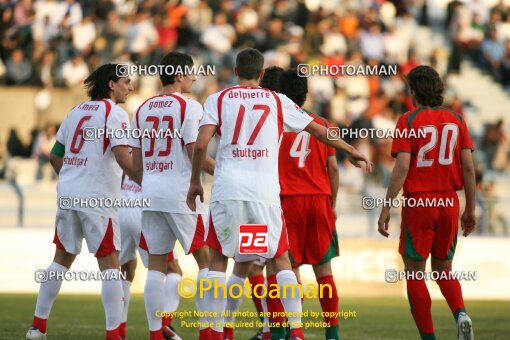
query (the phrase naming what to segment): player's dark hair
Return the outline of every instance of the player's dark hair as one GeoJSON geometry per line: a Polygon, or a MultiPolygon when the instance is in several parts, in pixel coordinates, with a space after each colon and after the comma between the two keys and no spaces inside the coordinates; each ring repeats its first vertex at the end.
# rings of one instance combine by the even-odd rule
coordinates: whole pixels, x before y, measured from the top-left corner
{"type": "Polygon", "coordinates": [[[432,67],[421,65],[423,66],[418,66],[412,69],[406,77],[410,90],[413,92],[418,103],[424,106],[438,106],[443,104],[443,97],[444,85],[438,73],[432,67]]]}
{"type": "Polygon", "coordinates": [[[239,78],[247,80],[256,80],[260,75],[262,71],[264,62],[264,58],[262,54],[257,50],[252,48],[247,48],[237,54],[236,60],[236,64],[237,74],[239,78]]]}
{"type": "Polygon", "coordinates": [[[264,71],[264,75],[259,84],[259,86],[268,89],[272,91],[279,91],[279,80],[280,74],[284,71],[281,67],[275,66],[270,66],[272,67],[267,67],[264,71]]]}
{"type": "MultiPolygon", "coordinates": [[[[187,66],[193,66],[193,60],[190,55],[178,52],[170,52],[163,57],[159,65],[166,66],[173,66],[173,71],[178,71],[180,70],[185,71],[187,66]]],[[[164,68],[159,76],[163,86],[169,85],[170,84],[174,84],[176,75],[176,72],[165,72],[164,68]]],[[[169,71],[172,71],[172,68],[168,68],[169,71]]]]}
{"type": "Polygon", "coordinates": [[[87,91],[87,95],[93,100],[98,99],[110,98],[110,89],[108,84],[110,80],[117,82],[120,78],[117,74],[117,70],[118,64],[104,64],[91,73],[84,81],[84,85],[87,91]]]}
{"type": "Polygon", "coordinates": [[[292,68],[285,71],[280,74],[279,83],[280,89],[280,93],[284,94],[299,106],[303,106],[306,100],[308,90],[307,77],[300,77],[296,68],[292,68]]]}

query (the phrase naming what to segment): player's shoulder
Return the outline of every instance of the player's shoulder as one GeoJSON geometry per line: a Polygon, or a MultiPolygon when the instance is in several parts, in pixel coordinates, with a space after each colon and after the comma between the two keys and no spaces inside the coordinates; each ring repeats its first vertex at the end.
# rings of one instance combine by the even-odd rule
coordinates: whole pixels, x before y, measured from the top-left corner
{"type": "Polygon", "coordinates": [[[148,98],[139,105],[136,111],[137,113],[149,107],[150,103],[154,101],[158,100],[164,96],[165,95],[156,95],[148,98]]]}

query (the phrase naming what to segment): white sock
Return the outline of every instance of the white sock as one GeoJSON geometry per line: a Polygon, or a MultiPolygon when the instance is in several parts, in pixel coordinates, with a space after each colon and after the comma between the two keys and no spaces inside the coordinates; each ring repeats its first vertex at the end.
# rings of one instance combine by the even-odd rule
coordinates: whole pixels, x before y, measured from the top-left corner
{"type": "MultiPolygon", "coordinates": [[[[207,306],[205,302],[205,298],[200,298],[200,296],[198,292],[195,296],[195,302],[197,307],[197,311],[201,312],[205,312],[207,310],[207,306]]],[[[200,287],[200,281],[207,278],[208,269],[207,268],[199,270],[197,277],[197,286],[200,287]]],[[[206,323],[208,322],[208,318],[200,317],[199,319],[200,325],[200,329],[204,329],[207,328],[206,323]]]]}
{"type": "Polygon", "coordinates": [[[130,302],[130,289],[132,284],[130,281],[124,280],[122,282],[122,286],[124,297],[123,312],[121,320],[121,324],[127,322],[129,304],[130,302]]]}
{"type": "MultiPolygon", "coordinates": [[[[243,291],[245,279],[239,277],[233,274],[229,278],[227,285],[228,292],[232,292],[232,296],[241,296],[238,298],[233,298],[229,293],[227,297],[226,307],[227,315],[224,319],[225,323],[233,323],[235,320],[234,314],[238,311],[243,301],[243,291]],[[235,285],[236,287],[230,288],[235,285]],[[240,289],[237,285],[241,286],[240,289]]],[[[227,327],[233,327],[228,325],[227,325],[227,327]]]]}
{"type": "Polygon", "coordinates": [[[302,307],[301,300],[300,291],[296,277],[293,271],[289,270],[283,270],[277,273],[276,278],[278,284],[280,288],[280,299],[284,308],[286,313],[291,313],[288,319],[291,328],[299,328],[301,323],[301,317],[302,307]],[[284,285],[292,285],[287,287],[286,292],[284,292],[284,285]],[[294,295],[292,294],[294,289],[294,295]]]}
{"type": "Polygon", "coordinates": [[[178,285],[183,276],[176,273],[168,273],[166,277],[164,285],[164,293],[165,297],[164,304],[164,312],[175,312],[179,306],[180,300],[180,296],[178,292],[178,285]]]}
{"type": "Polygon", "coordinates": [[[156,317],[156,310],[163,311],[164,305],[164,283],[165,275],[161,272],[154,270],[148,270],[147,277],[144,290],[144,299],[149,328],[150,331],[156,331],[162,328],[162,322],[161,317],[156,317]]]}
{"type": "Polygon", "coordinates": [[[63,279],[63,274],[69,270],[65,267],[53,261],[46,270],[46,278],[51,278],[46,281],[41,283],[37,300],[35,312],[35,316],[42,319],[48,319],[51,311],[52,306],[61,287],[63,279]],[[50,272],[54,272],[51,275],[50,272]]]}
{"type": "MultiPolygon", "coordinates": [[[[268,310],[266,298],[265,296],[260,299],[262,308],[264,314],[263,321],[263,332],[268,332],[270,331],[269,324],[269,319],[267,315],[268,311],[268,310]]],[[[267,288],[267,280],[264,280],[264,284],[267,288]]]]}
{"type": "Polygon", "coordinates": [[[208,271],[207,275],[207,279],[209,279],[212,286],[211,289],[204,292],[204,301],[208,312],[216,312],[217,318],[208,318],[208,322],[212,323],[212,330],[219,332],[223,332],[224,318],[221,316],[226,307],[226,274],[223,272],[212,271],[208,271]]]}
{"type": "MultiPolygon", "coordinates": [[[[104,306],[106,319],[106,330],[113,330],[119,327],[121,321],[124,303],[123,300],[123,290],[121,280],[115,280],[102,280],[102,301],[104,306]]],[[[119,269],[107,269],[102,272],[106,277],[114,278],[120,277],[120,273],[119,269]]]]}

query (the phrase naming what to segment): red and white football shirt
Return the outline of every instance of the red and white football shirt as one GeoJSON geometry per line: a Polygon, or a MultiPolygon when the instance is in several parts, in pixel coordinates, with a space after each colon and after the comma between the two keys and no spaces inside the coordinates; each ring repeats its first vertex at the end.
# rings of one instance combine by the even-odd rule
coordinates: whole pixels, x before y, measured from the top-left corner
{"type": "Polygon", "coordinates": [[[204,117],[199,125],[214,125],[218,127],[217,133],[218,145],[215,170],[215,178],[212,190],[211,202],[231,200],[258,202],[280,206],[280,188],[278,174],[278,164],[279,142],[284,131],[302,131],[313,119],[305,113],[285,95],[275,93],[259,87],[234,86],[209,96],[205,103],[204,117]]]}
{"type": "Polygon", "coordinates": [[[404,194],[420,192],[457,191],[463,189],[463,179],[460,155],[462,149],[474,149],[465,121],[461,116],[443,107],[423,107],[406,113],[400,117],[397,123],[395,136],[392,146],[392,154],[395,158],[399,152],[411,153],[411,162],[409,171],[404,184],[404,194]]]}
{"type": "MultiPolygon", "coordinates": [[[[295,132],[285,132],[281,142],[279,158],[279,168],[281,191],[280,196],[299,195],[315,195],[320,194],[331,195],[331,189],[328,172],[326,167],[327,157],[336,155],[335,148],[326,145],[315,138],[305,131],[297,133],[295,132]]],[[[316,123],[325,126],[329,126],[326,121],[310,114],[316,123]]]]}
{"type": "MultiPolygon", "coordinates": [[[[104,134],[100,135],[96,131],[112,131],[129,128],[129,117],[123,109],[110,99],[92,101],[86,101],[73,108],[61,125],[56,137],[57,141],[65,146],[65,151],[62,168],[59,174],[57,190],[59,199],[63,197],[102,198],[119,198],[120,192],[122,171],[111,149],[116,146],[128,145],[127,134],[123,133],[104,134]],[[93,138],[97,135],[101,138],[93,138]]],[[[117,209],[98,205],[92,209],[85,206],[75,206],[71,209],[109,215],[114,214],[117,209]]]]}
{"type": "MultiPolygon", "coordinates": [[[[144,207],[143,210],[147,210],[178,213],[192,213],[186,203],[186,199],[191,175],[191,163],[185,146],[197,140],[199,122],[202,117],[203,111],[201,104],[176,92],[172,94],[156,96],[149,99],[139,107],[133,119],[132,125],[141,130],[142,138],[131,138],[131,147],[142,148],[143,166],[142,197],[150,199],[150,207],[144,207]]],[[[197,213],[206,213],[205,206],[197,198],[197,213]]]]}

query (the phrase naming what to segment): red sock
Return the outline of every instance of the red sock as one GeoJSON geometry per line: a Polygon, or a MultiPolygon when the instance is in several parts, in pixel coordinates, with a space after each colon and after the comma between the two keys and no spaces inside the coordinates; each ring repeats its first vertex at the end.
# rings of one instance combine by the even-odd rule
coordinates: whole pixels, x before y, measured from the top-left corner
{"type": "MultiPolygon", "coordinates": [[[[319,291],[323,294],[319,294],[319,298],[321,306],[323,312],[330,312],[330,315],[336,314],[338,311],[338,306],[339,300],[335,283],[332,275],[324,276],[317,279],[319,287],[319,291]],[[331,298],[330,296],[330,292],[329,287],[331,287],[331,298]],[[320,288],[323,285],[323,289],[320,288]]],[[[338,317],[325,317],[324,319],[327,324],[328,322],[330,326],[334,326],[338,325],[338,317]]]]}
{"type": "Polygon", "coordinates": [[[302,328],[292,328],[290,331],[290,338],[292,338],[296,337],[301,339],[305,339],[304,334],[302,330],[302,328]]]}
{"type": "Polygon", "coordinates": [[[223,338],[223,332],[219,332],[214,330],[215,329],[211,329],[211,334],[210,332],[211,336],[210,339],[215,340],[223,340],[224,336],[223,338]]]}
{"type": "Polygon", "coordinates": [[[212,335],[211,334],[211,329],[209,326],[208,328],[202,329],[200,330],[199,335],[199,340],[210,340],[212,335]]]}
{"type": "Polygon", "coordinates": [[[223,338],[228,339],[234,339],[234,329],[230,327],[224,327],[223,332],[223,338]]]}
{"type": "Polygon", "coordinates": [[[162,325],[165,326],[170,326],[173,320],[173,317],[163,317],[162,320],[162,325]]]}
{"type": "Polygon", "coordinates": [[[424,280],[409,279],[407,282],[407,291],[413,317],[421,334],[434,334],[434,330],[431,312],[431,299],[424,280]]]}
{"type": "Polygon", "coordinates": [[[265,284],[264,283],[264,277],[261,273],[260,275],[253,276],[248,278],[249,281],[252,287],[253,292],[252,293],[252,299],[254,303],[259,314],[263,312],[262,304],[261,303],[261,299],[255,296],[262,296],[263,292],[263,289],[261,285],[265,284]],[[259,285],[256,289],[254,288],[258,285],[259,285]]]}
{"type": "Polygon", "coordinates": [[[47,319],[43,319],[36,316],[34,316],[32,326],[36,328],[42,333],[46,333],[47,321],[47,319]]]}
{"type": "Polygon", "coordinates": [[[113,330],[106,330],[106,340],[118,340],[120,336],[119,331],[120,326],[113,330]]]}
{"type": "Polygon", "coordinates": [[[126,337],[126,322],[124,322],[120,324],[119,329],[119,335],[123,337],[126,337]]]}
{"type": "MultiPolygon", "coordinates": [[[[280,298],[272,298],[268,292],[266,299],[269,315],[269,320],[273,323],[279,322],[281,325],[284,321],[284,308],[281,302],[280,298]],[[280,316],[273,317],[273,313],[279,313],[280,316]]],[[[271,285],[277,284],[276,275],[271,275],[267,277],[268,291],[269,292],[276,288],[271,288],[271,285]]]]}
{"type": "Polygon", "coordinates": [[[270,340],[271,338],[271,332],[263,332],[261,336],[262,338],[262,339],[266,340],[270,340]]]}
{"type": "Polygon", "coordinates": [[[457,279],[440,279],[436,281],[451,310],[457,320],[458,313],[462,311],[465,312],[465,308],[462,293],[461,285],[457,279]]]}
{"type": "Polygon", "coordinates": [[[161,329],[160,329],[156,331],[150,331],[150,340],[164,340],[163,334],[161,329]]]}

